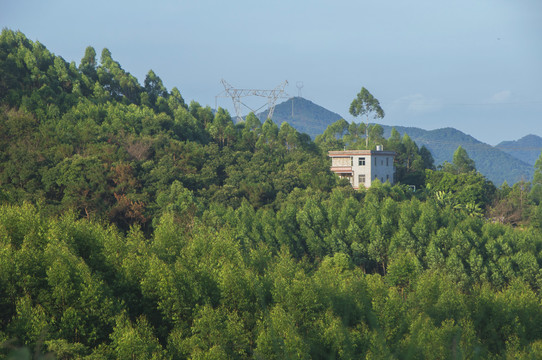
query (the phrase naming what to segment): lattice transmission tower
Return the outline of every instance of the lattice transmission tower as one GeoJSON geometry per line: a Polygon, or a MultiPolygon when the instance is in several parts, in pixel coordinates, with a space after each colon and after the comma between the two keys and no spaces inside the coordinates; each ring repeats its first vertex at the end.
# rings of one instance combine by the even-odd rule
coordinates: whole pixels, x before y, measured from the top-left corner
{"type": "Polygon", "coordinates": [[[255,96],[267,98],[268,113],[267,117],[272,119],[273,114],[276,102],[279,98],[286,98],[289,96],[285,93],[284,88],[289,82],[285,81],[272,90],[248,89],[237,89],[232,86],[223,79],[221,81],[225,90],[219,94],[215,96],[215,109],[217,109],[217,99],[220,97],[231,97],[234,105],[238,121],[243,121],[242,112],[244,106],[255,114],[267,104],[263,105],[257,109],[253,109],[242,101],[242,98],[250,96],[255,96]]]}

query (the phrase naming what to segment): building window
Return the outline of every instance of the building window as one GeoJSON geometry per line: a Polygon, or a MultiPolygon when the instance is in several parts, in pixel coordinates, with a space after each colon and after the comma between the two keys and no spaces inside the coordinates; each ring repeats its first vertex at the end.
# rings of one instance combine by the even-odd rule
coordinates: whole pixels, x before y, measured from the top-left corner
{"type": "Polygon", "coordinates": [[[366,180],[365,178],[365,174],[363,174],[358,176],[358,182],[359,186],[364,185],[365,185],[366,180]]]}
{"type": "Polygon", "coordinates": [[[386,179],[388,182],[389,178],[389,174],[386,175],[386,179]]]}
{"type": "Polygon", "coordinates": [[[386,166],[389,166],[389,158],[386,158],[386,166]]]}
{"type": "Polygon", "coordinates": [[[351,157],[350,158],[351,162],[350,160],[351,164],[351,166],[353,166],[353,162],[354,164],[353,159],[355,158],[351,157]]]}
{"type": "Polygon", "coordinates": [[[381,165],[383,165],[383,160],[381,160],[381,165]]]}
{"type": "Polygon", "coordinates": [[[365,157],[362,157],[358,158],[358,165],[361,166],[365,166],[365,157]]]}

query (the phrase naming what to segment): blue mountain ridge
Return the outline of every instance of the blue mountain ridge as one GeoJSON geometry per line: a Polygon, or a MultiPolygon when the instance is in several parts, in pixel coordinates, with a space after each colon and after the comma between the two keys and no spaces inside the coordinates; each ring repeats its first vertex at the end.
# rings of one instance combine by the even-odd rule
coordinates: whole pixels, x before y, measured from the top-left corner
{"type": "Polygon", "coordinates": [[[529,165],[534,166],[536,161],[540,156],[542,152],[542,137],[530,134],[525,136],[518,140],[512,141],[504,141],[496,145],[495,147],[513,156],[522,160],[529,165]]]}

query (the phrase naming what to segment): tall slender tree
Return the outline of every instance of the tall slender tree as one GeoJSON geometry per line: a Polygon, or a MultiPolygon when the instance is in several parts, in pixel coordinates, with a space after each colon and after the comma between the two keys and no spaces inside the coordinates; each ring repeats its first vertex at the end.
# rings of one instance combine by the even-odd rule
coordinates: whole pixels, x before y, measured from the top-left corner
{"type": "MultiPolygon", "coordinates": [[[[352,116],[356,117],[366,115],[366,124],[368,125],[370,116],[374,119],[381,119],[385,116],[384,111],[381,107],[378,100],[366,89],[363,86],[361,90],[357,95],[355,99],[351,103],[349,111],[352,116]]],[[[368,139],[367,125],[366,127],[366,148],[369,144],[368,139]]]]}
{"type": "Polygon", "coordinates": [[[465,149],[464,150],[460,145],[456,150],[453,155],[453,165],[455,166],[457,173],[467,173],[471,171],[475,171],[476,170],[474,161],[469,157],[465,149]]]}
{"type": "Polygon", "coordinates": [[[96,51],[92,46],[88,46],[85,51],[84,57],[81,60],[79,68],[83,74],[94,81],[98,80],[97,79],[96,67],[97,67],[96,55],[96,51]]]}

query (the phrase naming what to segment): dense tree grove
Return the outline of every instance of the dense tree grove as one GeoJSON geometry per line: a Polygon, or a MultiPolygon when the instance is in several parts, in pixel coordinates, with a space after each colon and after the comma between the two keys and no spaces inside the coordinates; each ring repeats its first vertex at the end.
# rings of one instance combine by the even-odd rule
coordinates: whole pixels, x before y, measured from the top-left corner
{"type": "Polygon", "coordinates": [[[496,188],[477,171],[464,149],[458,149],[454,162],[435,169],[430,152],[395,131],[385,140],[380,125],[348,124],[344,119],[330,126],[315,142],[286,123],[262,122],[252,113],[241,123],[235,124],[226,110],[204,107],[194,101],[187,104],[176,87],[168,92],[158,75],[149,70],[143,86],[103,49],[99,63],[94,48],[88,47],[79,65],[69,64],[23,34],[5,29],[0,36],[0,345],[0,356],[28,358],[36,351],[62,359],[426,359],[542,358],[542,160],[537,161],[535,180],[496,188]],[[330,172],[326,151],[380,146],[396,151],[396,186],[385,183],[357,191],[330,172]]]}

